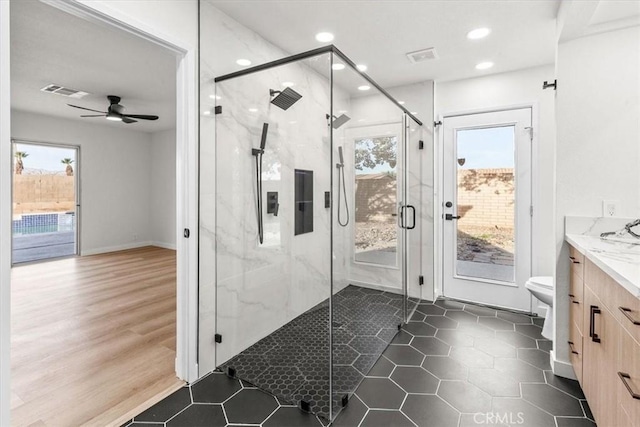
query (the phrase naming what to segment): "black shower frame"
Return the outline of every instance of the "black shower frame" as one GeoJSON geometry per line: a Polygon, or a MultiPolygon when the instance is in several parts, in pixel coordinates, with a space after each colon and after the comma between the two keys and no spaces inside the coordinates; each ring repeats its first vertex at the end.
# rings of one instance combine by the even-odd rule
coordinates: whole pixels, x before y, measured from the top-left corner
{"type": "Polygon", "coordinates": [[[342,60],[348,64],[373,86],[395,104],[408,116],[419,125],[422,127],[423,123],[369,76],[365,73],[357,69],[357,65],[336,47],[332,44],[283,58],[231,73],[217,77],[213,80],[216,83],[242,76],[247,75],[268,69],[327,53],[332,53],[338,56],[342,60]]]}

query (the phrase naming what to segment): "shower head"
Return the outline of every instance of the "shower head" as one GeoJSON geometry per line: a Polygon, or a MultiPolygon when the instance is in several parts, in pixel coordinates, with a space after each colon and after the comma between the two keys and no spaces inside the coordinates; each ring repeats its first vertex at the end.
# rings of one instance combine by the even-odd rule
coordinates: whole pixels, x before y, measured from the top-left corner
{"type": "Polygon", "coordinates": [[[350,117],[345,114],[343,114],[338,117],[334,116],[333,117],[334,119],[332,123],[332,128],[337,129],[343,125],[351,119],[350,117]]]}
{"type": "Polygon", "coordinates": [[[343,149],[341,145],[339,148],[338,146],[339,157],[340,161],[340,165],[344,166],[343,149]]]}
{"type": "Polygon", "coordinates": [[[284,110],[286,110],[289,108],[303,96],[301,95],[289,87],[286,87],[283,91],[279,91],[270,89],[270,95],[272,96],[277,95],[270,102],[275,105],[284,110]]]}
{"type": "Polygon", "coordinates": [[[261,144],[260,146],[261,150],[264,150],[266,145],[266,141],[269,123],[263,123],[262,133],[261,140],[261,144]]]}

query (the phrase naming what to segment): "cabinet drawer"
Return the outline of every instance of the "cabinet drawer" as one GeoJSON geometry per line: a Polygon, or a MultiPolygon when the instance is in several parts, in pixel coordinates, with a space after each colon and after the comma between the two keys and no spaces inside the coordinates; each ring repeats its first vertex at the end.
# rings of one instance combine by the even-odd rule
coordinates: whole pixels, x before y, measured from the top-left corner
{"type": "Polygon", "coordinates": [[[570,332],[569,337],[570,355],[570,359],[574,369],[574,371],[579,382],[581,385],[583,381],[582,377],[583,365],[583,337],[579,330],[574,322],[571,322],[570,332]]]}
{"type": "Polygon", "coordinates": [[[607,285],[612,288],[612,306],[610,308],[620,324],[631,336],[634,340],[640,343],[640,299],[634,296],[612,279],[607,277],[608,281],[607,285]]]}
{"type": "Polygon", "coordinates": [[[573,272],[570,279],[570,290],[569,294],[570,308],[570,320],[575,323],[582,335],[584,335],[583,321],[584,299],[584,292],[583,279],[573,272]]]}
{"type": "Polygon", "coordinates": [[[620,334],[620,343],[617,367],[618,376],[617,397],[619,403],[618,414],[624,414],[633,424],[626,423],[623,417],[618,420],[621,426],[627,426],[640,427],[640,399],[634,398],[632,392],[640,397],[640,345],[628,333],[623,330],[620,334]]]}
{"type": "Polygon", "coordinates": [[[582,279],[584,276],[583,272],[584,270],[584,256],[576,249],[570,245],[569,248],[569,256],[571,264],[571,275],[576,274],[582,279]]]}

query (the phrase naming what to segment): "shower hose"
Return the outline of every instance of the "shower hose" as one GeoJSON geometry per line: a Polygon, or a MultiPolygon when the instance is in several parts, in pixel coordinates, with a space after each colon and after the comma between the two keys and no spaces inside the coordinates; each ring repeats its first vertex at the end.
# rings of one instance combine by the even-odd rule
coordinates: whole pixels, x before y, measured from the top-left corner
{"type": "Polygon", "coordinates": [[[349,222],[349,211],[346,192],[346,185],[344,169],[344,165],[338,164],[338,211],[337,216],[339,225],[343,227],[347,226],[349,222]],[[340,206],[342,197],[341,198],[341,193],[343,194],[346,213],[346,221],[343,223],[341,219],[341,210],[340,206]],[[340,181],[342,181],[342,188],[340,185],[340,181]]]}
{"type": "Polygon", "coordinates": [[[263,243],[264,233],[263,226],[262,203],[262,153],[260,153],[255,155],[256,161],[256,183],[257,193],[256,197],[257,207],[258,233],[260,245],[263,243]]]}

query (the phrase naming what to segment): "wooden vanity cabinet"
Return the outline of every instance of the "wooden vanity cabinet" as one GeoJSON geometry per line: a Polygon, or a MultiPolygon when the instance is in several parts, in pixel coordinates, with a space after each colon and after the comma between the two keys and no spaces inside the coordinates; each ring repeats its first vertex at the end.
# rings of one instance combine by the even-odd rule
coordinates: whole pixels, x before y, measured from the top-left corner
{"type": "Polygon", "coordinates": [[[575,249],[571,247],[571,277],[570,290],[571,320],[569,335],[571,354],[570,359],[596,421],[599,427],[640,427],[640,299],[630,293],[588,259],[574,255],[575,249]]]}
{"type": "Polygon", "coordinates": [[[577,378],[582,383],[583,349],[583,310],[584,302],[583,267],[584,263],[583,256],[576,250],[570,246],[570,288],[569,292],[570,310],[570,327],[569,336],[570,358],[577,378]]]}

